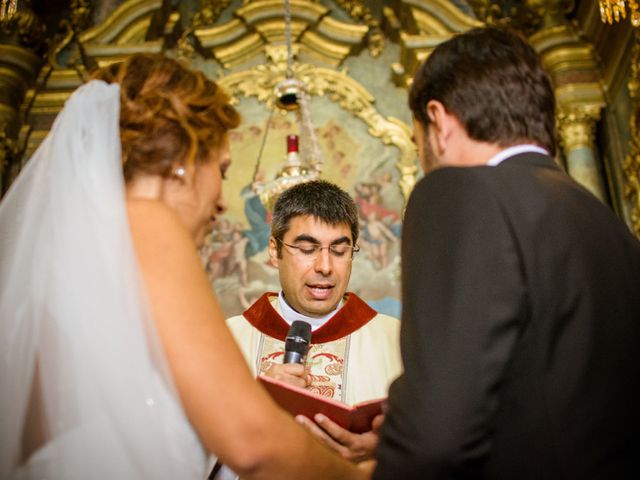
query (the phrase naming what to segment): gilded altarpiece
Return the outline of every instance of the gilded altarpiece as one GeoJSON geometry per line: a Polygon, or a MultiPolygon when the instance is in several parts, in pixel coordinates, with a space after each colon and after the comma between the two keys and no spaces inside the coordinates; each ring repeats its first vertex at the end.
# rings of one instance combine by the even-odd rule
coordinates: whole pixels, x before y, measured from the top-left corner
{"type": "MultiPolygon", "coordinates": [[[[318,138],[324,161],[321,178],[338,184],[355,198],[360,215],[360,252],[355,255],[349,290],[354,291],[376,308],[394,315],[399,315],[399,244],[401,228],[401,216],[404,203],[397,166],[398,147],[384,144],[382,140],[372,141],[367,125],[326,98],[315,98],[311,103],[318,138]]],[[[297,133],[295,114],[272,115],[259,170],[255,171],[255,164],[270,116],[263,104],[251,99],[244,99],[237,105],[248,120],[230,136],[233,163],[227,174],[225,189],[229,209],[218,222],[203,253],[209,275],[225,311],[229,314],[241,312],[266,290],[277,291],[279,287],[277,270],[270,265],[267,251],[270,214],[252,188],[254,181],[261,181],[274,177],[284,160],[286,134],[297,133]]]]}
{"type": "MultiPolygon", "coordinates": [[[[291,52],[287,52],[283,0],[241,0],[173,2],[168,0],[122,0],[100,24],[86,27],[91,8],[89,0],[74,0],[71,16],[60,39],[51,43],[47,60],[19,108],[28,118],[5,145],[24,144],[25,155],[6,155],[4,174],[18,171],[46,133],[56,113],[93,66],[109,64],[135,52],[160,53],[182,59],[221,84],[229,92],[245,120],[230,136],[232,163],[224,189],[229,211],[220,219],[202,251],[202,259],[227,316],[242,312],[261,292],[279,289],[277,270],[270,265],[267,253],[270,213],[254,186],[272,180],[284,162],[286,134],[300,134],[300,120],[297,114],[274,107],[276,85],[290,73],[305,84],[309,97],[309,110],[322,158],[320,178],[337,183],[355,198],[360,214],[362,251],[356,254],[350,288],[378,310],[395,316],[400,315],[400,241],[403,209],[419,174],[406,100],[407,90],[416,69],[437,44],[455,34],[486,23],[499,23],[509,19],[494,8],[494,1],[480,0],[451,2],[446,0],[375,2],[351,0],[291,0],[291,52]],[[379,6],[375,16],[366,4],[379,6]]],[[[523,2],[523,28],[549,68],[558,101],[562,154],[558,161],[570,170],[585,158],[593,164],[587,173],[597,173],[599,158],[593,132],[606,102],[596,56],[567,17],[563,0],[547,0],[539,2],[523,2]]],[[[625,218],[640,237],[638,192],[637,107],[631,121],[633,147],[615,180],[625,218]]],[[[637,37],[629,88],[631,97],[637,106],[637,37]]]]}
{"type": "MultiPolygon", "coordinates": [[[[200,254],[226,316],[239,314],[266,290],[279,290],[278,272],[267,259],[270,212],[253,187],[258,183],[271,181],[284,163],[286,134],[300,134],[300,119],[296,112],[287,112],[274,106],[274,88],[291,70],[295,78],[303,81],[309,96],[309,111],[322,156],[320,178],[337,183],[355,198],[360,214],[360,252],[355,256],[349,288],[378,310],[398,317],[400,313],[400,239],[403,208],[418,175],[416,152],[411,139],[410,117],[406,107],[406,87],[394,84],[391,65],[400,55],[400,46],[384,38],[381,21],[375,19],[363,2],[291,0],[291,54],[287,56],[283,2],[271,0],[209,2],[190,2],[195,7],[156,0],[129,0],[121,3],[101,24],[82,31],[70,31],[52,53],[48,68],[42,72],[32,111],[43,121],[50,121],[72,90],[80,84],[90,68],[115,62],[134,52],[164,53],[191,64],[224,87],[243,116],[242,126],[230,133],[232,161],[223,189],[229,209],[218,221],[200,254]]],[[[35,129],[29,140],[29,150],[35,149],[47,129],[35,129]]]]}
{"type": "Polygon", "coordinates": [[[218,72],[217,79],[234,97],[246,121],[230,138],[234,165],[229,171],[227,185],[229,211],[216,227],[202,253],[208,273],[226,313],[235,314],[241,312],[266,290],[279,290],[278,271],[270,265],[267,250],[270,214],[253,187],[256,182],[269,182],[284,162],[286,134],[300,132],[300,123],[294,113],[274,109],[274,87],[284,78],[288,66],[295,79],[303,81],[310,96],[309,109],[322,155],[321,178],[337,183],[354,197],[360,213],[360,252],[355,256],[349,288],[380,312],[400,316],[400,242],[403,208],[419,175],[415,147],[411,140],[410,116],[406,104],[406,88],[415,67],[440,40],[481,23],[448,2],[439,0],[426,4],[415,5],[411,2],[383,8],[381,23],[374,19],[364,2],[350,1],[320,2],[291,0],[291,23],[294,63],[286,66],[285,29],[280,1],[244,2],[229,21],[208,29],[196,29],[195,34],[203,45],[207,46],[226,69],[218,72]],[[253,27],[224,46],[214,33],[238,31],[243,28],[237,21],[253,27]],[[411,27],[403,33],[398,17],[405,17],[411,27]]]}
{"type": "MultiPolygon", "coordinates": [[[[400,314],[399,289],[399,250],[403,207],[417,176],[416,156],[408,123],[391,116],[385,117],[376,108],[374,96],[343,70],[296,62],[293,67],[294,77],[303,81],[310,96],[309,108],[321,152],[322,164],[320,178],[334,182],[350,193],[355,200],[360,216],[360,252],[355,256],[349,290],[355,292],[378,310],[396,316],[400,314]]],[[[241,313],[266,290],[279,291],[278,271],[270,264],[267,250],[270,214],[254,187],[275,178],[284,161],[287,134],[301,134],[298,112],[288,112],[274,106],[273,87],[284,78],[286,68],[280,48],[267,48],[267,62],[248,70],[242,70],[220,77],[219,83],[234,94],[234,100],[246,121],[230,135],[233,165],[228,172],[225,189],[229,206],[228,211],[217,224],[202,253],[208,273],[226,314],[241,313]]],[[[395,95],[400,106],[404,101],[403,91],[389,83],[385,95],[395,95]]]]}
{"type": "Polygon", "coordinates": [[[291,49],[287,52],[285,24],[281,1],[244,2],[235,9],[234,1],[213,26],[194,29],[194,34],[223,68],[217,68],[209,61],[200,61],[198,65],[228,91],[244,119],[242,125],[230,135],[233,164],[228,172],[225,187],[229,211],[218,222],[201,253],[207,272],[227,315],[239,314],[265,291],[279,291],[278,271],[270,264],[268,253],[270,211],[255,186],[273,180],[285,161],[285,139],[288,134],[299,134],[303,142],[300,112],[288,112],[275,106],[274,88],[289,75],[302,82],[309,96],[308,109],[320,150],[321,166],[320,178],[336,183],[354,197],[360,214],[360,252],[355,256],[349,288],[378,310],[396,316],[400,316],[399,249],[403,208],[418,174],[415,148],[411,140],[405,89],[393,84],[390,65],[399,54],[398,46],[384,40],[380,25],[361,2],[329,2],[291,1],[291,49]],[[220,39],[223,31],[229,39],[226,44],[220,39]]]}

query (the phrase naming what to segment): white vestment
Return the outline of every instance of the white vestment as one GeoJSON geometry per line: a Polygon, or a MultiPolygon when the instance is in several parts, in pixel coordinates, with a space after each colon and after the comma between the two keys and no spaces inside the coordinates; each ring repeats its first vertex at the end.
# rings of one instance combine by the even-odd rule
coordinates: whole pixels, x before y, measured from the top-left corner
{"type": "MultiPolygon", "coordinates": [[[[353,404],[368,400],[386,397],[389,385],[401,372],[402,368],[399,345],[399,319],[382,314],[377,314],[353,293],[349,293],[343,307],[321,328],[313,332],[312,341],[313,346],[307,357],[307,363],[311,368],[310,372],[314,380],[327,379],[328,387],[322,384],[314,388],[313,382],[310,389],[349,404],[353,404]],[[337,357],[334,363],[324,360],[330,355],[337,357]],[[342,362],[343,371],[334,374],[342,362]],[[323,361],[313,360],[314,356],[323,361]]],[[[272,361],[281,363],[284,350],[284,338],[288,330],[288,325],[280,316],[279,300],[275,294],[266,294],[260,300],[262,307],[259,312],[253,306],[242,315],[231,317],[227,323],[255,376],[272,361]],[[251,315],[252,309],[257,313],[251,321],[246,318],[251,315]]]]}
{"type": "MultiPolygon", "coordinates": [[[[307,388],[315,393],[327,396],[351,405],[368,400],[386,397],[389,385],[402,371],[399,343],[400,321],[396,318],[377,313],[353,293],[348,293],[342,307],[323,325],[312,333],[312,345],[308,354],[306,364],[310,369],[312,384],[307,388]]],[[[256,376],[267,368],[271,362],[281,363],[284,352],[284,340],[289,328],[288,323],[282,318],[278,295],[274,293],[266,293],[243,314],[229,318],[227,323],[252,371],[256,376]]],[[[224,465],[216,476],[215,480],[233,480],[239,478],[224,465]]]]}

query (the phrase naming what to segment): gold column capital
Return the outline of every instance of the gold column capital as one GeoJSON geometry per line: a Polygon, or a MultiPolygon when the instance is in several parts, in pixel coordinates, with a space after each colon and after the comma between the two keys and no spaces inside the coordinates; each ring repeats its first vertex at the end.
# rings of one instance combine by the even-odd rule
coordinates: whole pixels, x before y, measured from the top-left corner
{"type": "Polygon", "coordinates": [[[593,149],[595,145],[595,126],[600,117],[602,105],[598,104],[580,104],[572,105],[560,106],[557,113],[558,132],[560,137],[560,142],[563,148],[565,154],[579,148],[585,148],[593,149]]]}

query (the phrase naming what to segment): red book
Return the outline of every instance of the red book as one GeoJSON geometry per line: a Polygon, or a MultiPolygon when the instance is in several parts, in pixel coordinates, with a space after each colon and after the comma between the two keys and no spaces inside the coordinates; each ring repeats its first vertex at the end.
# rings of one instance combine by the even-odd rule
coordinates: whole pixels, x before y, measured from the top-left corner
{"type": "Polygon", "coordinates": [[[295,415],[301,414],[313,420],[315,414],[321,413],[342,427],[354,433],[363,433],[371,430],[371,422],[375,416],[382,413],[382,406],[386,398],[370,400],[351,406],[336,400],[313,393],[299,387],[293,386],[266,376],[260,375],[258,379],[280,407],[295,415]]]}

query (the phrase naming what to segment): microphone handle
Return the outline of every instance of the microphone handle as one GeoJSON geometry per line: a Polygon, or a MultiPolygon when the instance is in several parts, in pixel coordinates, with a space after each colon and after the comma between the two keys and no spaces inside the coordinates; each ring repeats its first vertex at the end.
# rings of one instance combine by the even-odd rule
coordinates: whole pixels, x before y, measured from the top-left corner
{"type": "Polygon", "coordinates": [[[304,356],[298,352],[290,351],[286,351],[285,349],[284,360],[283,358],[283,363],[296,363],[303,364],[304,362],[304,356]]]}

